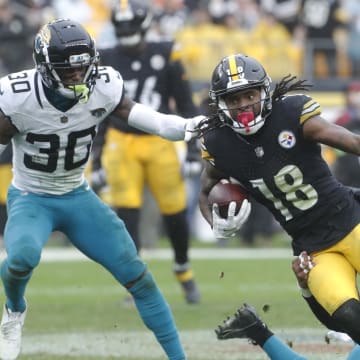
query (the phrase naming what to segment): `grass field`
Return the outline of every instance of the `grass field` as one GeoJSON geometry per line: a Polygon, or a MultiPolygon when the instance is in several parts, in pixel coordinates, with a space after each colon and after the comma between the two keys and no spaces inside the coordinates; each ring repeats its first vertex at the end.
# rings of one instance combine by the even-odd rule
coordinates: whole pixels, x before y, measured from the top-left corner
{"type": "MultiPolygon", "coordinates": [[[[180,288],[174,279],[171,269],[170,251],[143,254],[172,309],[185,347],[190,360],[223,360],[268,359],[258,348],[248,344],[246,340],[230,340],[221,342],[216,339],[213,330],[227,315],[231,315],[243,302],[249,302],[257,308],[262,317],[284,340],[292,343],[294,347],[313,360],[345,359],[350,346],[345,344],[326,344],[324,338],[326,331],[313,316],[298,292],[290,266],[291,250],[255,249],[250,251],[245,249],[215,249],[211,251],[199,249],[193,255],[193,265],[202,295],[201,305],[188,305],[184,302],[180,288]],[[270,308],[267,312],[262,311],[265,304],[270,308]]],[[[32,360],[53,359],[120,359],[127,360],[166,359],[149,330],[145,329],[135,309],[124,305],[123,301],[125,294],[109,274],[96,264],[84,260],[53,261],[43,261],[34,274],[27,291],[29,310],[24,332],[22,359],[32,360]]],[[[66,253],[64,258],[71,258],[66,253]]]]}

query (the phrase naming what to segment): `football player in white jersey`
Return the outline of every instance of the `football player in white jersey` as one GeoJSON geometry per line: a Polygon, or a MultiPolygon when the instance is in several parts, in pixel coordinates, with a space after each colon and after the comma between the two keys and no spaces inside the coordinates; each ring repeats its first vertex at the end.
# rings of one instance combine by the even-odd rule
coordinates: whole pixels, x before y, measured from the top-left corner
{"type": "Polygon", "coordinates": [[[36,36],[34,43],[34,54],[35,68],[6,76],[0,79],[0,154],[11,140],[13,147],[13,179],[7,196],[8,216],[4,237],[7,257],[1,265],[0,272],[6,297],[0,329],[0,358],[9,360],[18,358],[21,346],[21,335],[27,308],[25,297],[26,286],[40,260],[42,250],[52,232],[56,230],[63,232],[75,246],[88,257],[106,268],[132,295],[143,322],[153,332],[169,359],[176,360],[186,359],[171,311],[146,265],[138,256],[135,246],[122,221],[90,188],[85,180],[84,173],[98,124],[112,112],[131,125],[171,140],[183,140],[186,132],[190,138],[194,133],[188,131],[194,128],[200,117],[187,120],[181,117],[162,114],[132,101],[124,95],[123,81],[121,75],[111,67],[98,67],[99,56],[92,38],[80,24],[70,20],[60,19],[44,25],[36,36]]]}

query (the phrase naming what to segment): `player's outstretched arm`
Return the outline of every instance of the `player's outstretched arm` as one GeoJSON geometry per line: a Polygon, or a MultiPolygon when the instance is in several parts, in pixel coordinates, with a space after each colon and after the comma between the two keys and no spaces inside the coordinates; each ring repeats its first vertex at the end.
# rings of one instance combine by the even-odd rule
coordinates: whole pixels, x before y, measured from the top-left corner
{"type": "Polygon", "coordinates": [[[304,136],[306,140],[314,141],[320,143],[324,144],[351,154],[360,155],[360,135],[350,131],[344,127],[337,125],[326,120],[319,116],[314,116],[316,117],[311,118],[304,123],[303,128],[304,136]]]}
{"type": "Polygon", "coordinates": [[[204,116],[198,116],[193,118],[187,119],[176,115],[160,113],[144,105],[135,102],[125,96],[115,110],[113,114],[126,121],[131,125],[146,132],[157,135],[172,141],[184,140],[186,138],[187,141],[197,136],[196,126],[200,121],[204,119],[204,116]]]}

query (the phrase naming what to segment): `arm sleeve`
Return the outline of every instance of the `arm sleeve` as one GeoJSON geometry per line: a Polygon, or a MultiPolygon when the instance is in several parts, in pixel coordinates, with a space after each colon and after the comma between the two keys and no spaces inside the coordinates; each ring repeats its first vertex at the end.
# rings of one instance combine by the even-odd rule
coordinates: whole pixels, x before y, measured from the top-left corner
{"type": "Polygon", "coordinates": [[[172,141],[176,141],[183,140],[185,136],[185,128],[187,120],[181,117],[176,115],[166,114],[160,113],[142,104],[136,103],[130,111],[128,118],[128,124],[146,132],[153,134],[158,135],[164,138],[172,141]]]}

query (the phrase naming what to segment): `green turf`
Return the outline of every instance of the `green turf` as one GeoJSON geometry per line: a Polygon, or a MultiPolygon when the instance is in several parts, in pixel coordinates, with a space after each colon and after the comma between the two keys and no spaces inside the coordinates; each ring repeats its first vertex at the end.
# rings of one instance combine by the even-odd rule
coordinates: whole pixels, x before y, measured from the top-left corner
{"type": "MultiPolygon", "coordinates": [[[[274,326],[289,326],[289,316],[295,326],[313,326],[315,322],[299,295],[290,266],[290,260],[193,260],[193,266],[202,295],[201,305],[189,306],[184,302],[180,288],[174,279],[169,261],[151,260],[148,264],[174,312],[179,327],[183,329],[196,329],[211,328],[226,315],[247,300],[259,309],[268,304],[271,309],[263,316],[274,326]]],[[[124,323],[131,330],[137,330],[143,327],[141,322],[136,320],[135,311],[123,311],[122,299],[125,293],[117,284],[113,278],[98,265],[90,262],[73,262],[71,263],[42,263],[36,271],[28,288],[27,296],[31,309],[28,318],[27,327],[36,332],[67,329],[111,329],[124,323]]]]}
{"type": "MultiPolygon", "coordinates": [[[[290,266],[291,254],[289,250],[289,260],[193,260],[193,266],[202,295],[201,305],[187,305],[184,301],[181,291],[171,271],[172,263],[168,260],[149,260],[148,264],[173,311],[180,333],[191,331],[208,331],[212,342],[217,345],[213,330],[227,315],[231,315],[243,302],[248,302],[256,307],[264,320],[274,328],[312,328],[323,329],[313,316],[300,296],[290,266]],[[265,304],[268,311],[263,311],[265,304]]],[[[134,308],[124,306],[123,301],[125,294],[112,277],[98,265],[86,260],[85,262],[65,262],[43,263],[37,268],[28,287],[27,296],[29,310],[24,333],[24,341],[29,337],[33,337],[35,342],[43,336],[54,334],[58,336],[69,333],[79,333],[86,338],[86,334],[99,333],[109,334],[113,332],[133,332],[146,331],[134,308]]],[[[68,359],[86,360],[95,358],[90,356],[71,356],[71,348],[66,356],[51,355],[44,353],[24,354],[20,357],[27,360],[68,359]]],[[[144,360],[146,357],[120,357],[124,360],[144,360]]],[[[103,356],[95,359],[115,359],[119,357],[103,356]]],[[[205,353],[203,357],[191,357],[188,359],[208,359],[205,353]]]]}

